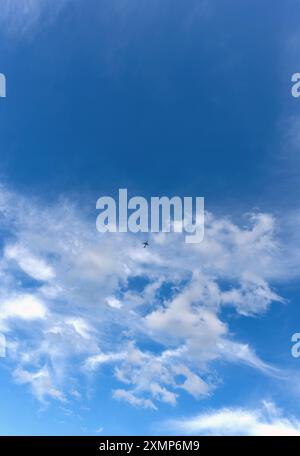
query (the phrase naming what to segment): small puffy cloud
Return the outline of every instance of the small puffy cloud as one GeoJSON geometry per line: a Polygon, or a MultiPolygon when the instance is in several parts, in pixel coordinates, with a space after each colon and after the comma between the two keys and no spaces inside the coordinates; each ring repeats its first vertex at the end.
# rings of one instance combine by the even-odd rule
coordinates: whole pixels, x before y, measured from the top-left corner
{"type": "Polygon", "coordinates": [[[111,297],[107,297],[106,300],[107,304],[111,307],[117,309],[121,309],[122,305],[122,303],[116,298],[112,296],[111,297]]]}
{"type": "Polygon", "coordinates": [[[8,298],[1,303],[0,302],[0,306],[1,314],[0,319],[17,318],[30,321],[31,320],[35,320],[44,319],[46,315],[47,310],[44,304],[41,300],[34,296],[29,294],[26,294],[8,298]]]}
{"type": "Polygon", "coordinates": [[[184,379],[182,383],[177,385],[179,389],[180,388],[186,391],[190,394],[197,399],[202,397],[208,395],[210,390],[210,386],[197,375],[189,369],[189,368],[182,364],[175,364],[173,368],[175,375],[181,375],[184,379]]]}
{"type": "Polygon", "coordinates": [[[230,408],[224,408],[203,413],[191,418],[176,420],[169,423],[170,428],[186,435],[204,435],[227,436],[300,436],[300,422],[293,417],[287,418],[283,414],[273,403],[267,402],[263,402],[262,407],[255,409],[240,408],[236,407],[230,408]]]}
{"type": "Polygon", "coordinates": [[[147,399],[139,398],[133,393],[129,391],[118,389],[113,392],[113,398],[119,400],[124,401],[136,407],[140,407],[148,409],[156,410],[157,408],[156,407],[151,400],[147,399]]]}
{"type": "Polygon", "coordinates": [[[135,405],[142,404],[145,396],[153,403],[156,401],[167,403],[174,406],[177,402],[177,398],[181,389],[186,391],[196,398],[207,395],[209,391],[209,385],[182,363],[180,351],[166,351],[159,355],[140,351],[132,341],[124,352],[114,353],[100,353],[87,359],[84,366],[85,370],[90,371],[94,371],[103,365],[109,363],[115,365],[115,376],[121,382],[132,387],[130,390],[122,390],[124,393],[122,399],[125,399],[125,392],[128,392],[130,398],[135,398],[135,405]],[[181,377],[182,381],[177,381],[177,377],[181,377]]]}
{"type": "Polygon", "coordinates": [[[202,282],[202,278],[198,281],[196,277],[184,290],[176,295],[167,305],[148,313],[144,320],[145,327],[151,335],[158,338],[161,342],[170,341],[184,343],[190,348],[190,352],[201,362],[217,357],[217,343],[227,332],[227,327],[217,316],[214,308],[210,309],[207,305],[202,304],[203,295],[207,295],[208,300],[210,297],[206,285],[202,282]],[[202,346],[201,352],[197,347],[202,346]]]}
{"type": "Polygon", "coordinates": [[[89,324],[83,319],[78,317],[73,317],[75,318],[67,318],[66,320],[66,324],[73,326],[75,330],[81,337],[85,339],[89,339],[91,336],[91,328],[89,324]]]}
{"type": "Polygon", "coordinates": [[[14,372],[14,377],[17,383],[30,385],[34,395],[36,396],[38,400],[43,401],[48,397],[61,401],[65,400],[63,393],[57,389],[53,386],[51,376],[48,369],[45,367],[35,372],[30,372],[21,368],[17,368],[14,372]]]}
{"type": "Polygon", "coordinates": [[[127,357],[125,353],[110,353],[106,354],[104,353],[100,353],[98,354],[90,357],[85,361],[84,368],[88,371],[92,371],[97,369],[101,365],[106,363],[110,363],[118,361],[123,360],[127,357]]]}
{"type": "Polygon", "coordinates": [[[159,400],[159,401],[167,403],[171,405],[176,405],[177,395],[177,394],[168,390],[164,387],[161,386],[157,383],[152,383],[149,389],[155,399],[159,400]]]}
{"type": "Polygon", "coordinates": [[[9,260],[14,260],[23,271],[27,274],[34,279],[42,281],[50,281],[55,278],[55,273],[52,267],[46,263],[43,259],[36,257],[32,254],[26,249],[20,245],[6,245],[4,252],[4,257],[9,260]]]}

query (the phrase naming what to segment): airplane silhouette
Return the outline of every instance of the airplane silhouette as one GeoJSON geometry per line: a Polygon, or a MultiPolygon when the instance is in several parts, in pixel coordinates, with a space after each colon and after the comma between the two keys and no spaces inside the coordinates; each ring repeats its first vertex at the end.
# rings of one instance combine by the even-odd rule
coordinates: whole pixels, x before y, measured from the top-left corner
{"type": "Polygon", "coordinates": [[[149,245],[148,241],[147,241],[143,242],[144,249],[145,248],[149,246],[149,245]]]}

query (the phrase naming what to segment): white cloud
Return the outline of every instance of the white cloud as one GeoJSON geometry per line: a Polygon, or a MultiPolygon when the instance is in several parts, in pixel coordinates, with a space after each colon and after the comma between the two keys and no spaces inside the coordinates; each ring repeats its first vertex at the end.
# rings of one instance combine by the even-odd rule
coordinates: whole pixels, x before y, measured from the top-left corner
{"type": "Polygon", "coordinates": [[[218,343],[218,348],[223,357],[227,360],[231,362],[238,362],[246,364],[261,371],[270,375],[276,376],[280,376],[280,370],[275,368],[261,360],[255,353],[253,349],[247,344],[236,343],[236,342],[225,340],[218,343]]]}
{"type": "Polygon", "coordinates": [[[25,294],[10,298],[9,298],[0,304],[0,312],[1,310],[0,320],[4,320],[8,318],[12,318],[13,319],[17,318],[25,320],[29,320],[44,319],[47,311],[45,305],[39,299],[32,295],[28,294],[25,294]]]}
{"type": "MultiPolygon", "coordinates": [[[[88,358],[85,367],[88,371],[97,369],[104,363],[109,363],[116,364],[115,371],[115,375],[118,380],[132,389],[128,390],[121,390],[129,393],[131,401],[135,398],[136,404],[142,404],[145,397],[152,403],[156,401],[167,403],[171,405],[175,405],[181,389],[186,391],[197,399],[207,395],[212,385],[208,385],[204,380],[194,373],[184,364],[182,359],[188,350],[183,349],[175,350],[176,351],[168,350],[159,355],[154,354],[150,352],[143,352],[136,347],[133,342],[130,342],[126,350],[119,353],[101,354],[88,358]],[[176,380],[179,375],[181,380],[176,380]]],[[[125,393],[121,399],[125,400],[125,393]]]]}
{"type": "Polygon", "coordinates": [[[47,368],[45,367],[35,372],[30,372],[23,369],[19,368],[14,371],[14,377],[17,383],[24,384],[30,384],[33,392],[37,398],[41,401],[45,401],[46,397],[50,397],[61,401],[65,401],[64,395],[57,389],[53,386],[51,376],[47,368]]]}
{"type": "Polygon", "coordinates": [[[226,326],[217,316],[214,309],[200,303],[205,294],[208,300],[211,299],[211,291],[214,295],[215,290],[207,290],[207,286],[202,282],[203,278],[201,275],[198,281],[195,276],[190,285],[186,287],[183,291],[177,294],[167,305],[151,312],[145,317],[145,326],[149,333],[158,338],[161,342],[172,341],[188,345],[191,354],[201,362],[214,359],[218,356],[217,349],[217,343],[227,332],[226,326]],[[199,346],[203,347],[199,352],[199,346]]]}
{"type": "MultiPolygon", "coordinates": [[[[211,365],[215,371],[218,361],[242,363],[269,375],[278,376],[278,372],[266,362],[261,360],[249,344],[236,340],[230,330],[230,321],[221,317],[223,309],[230,306],[236,317],[242,318],[264,314],[273,301],[284,302],[272,287],[272,282],[287,279],[286,271],[282,269],[282,252],[275,228],[276,222],[273,216],[266,214],[257,214],[250,217],[247,227],[241,227],[224,218],[218,218],[208,213],[206,217],[206,235],[203,244],[187,245],[179,234],[153,235],[150,249],[143,249],[139,238],[130,234],[108,236],[97,233],[94,219],[85,218],[76,206],[64,199],[46,209],[42,203],[34,202],[2,187],[0,191],[1,228],[5,231],[3,254],[0,260],[0,272],[2,287],[0,291],[1,325],[9,336],[8,353],[18,372],[43,372],[45,368],[55,390],[68,394],[67,380],[79,371],[101,376],[101,365],[109,363],[118,382],[127,387],[115,396],[141,406],[157,407],[158,401],[174,405],[183,390],[198,399],[211,394],[218,382],[216,374],[210,375],[211,365]],[[21,339],[13,322],[17,317],[29,330],[21,339]],[[140,350],[140,340],[157,344],[158,350],[140,350]],[[18,268],[25,272],[24,277],[19,274],[18,268]]],[[[31,388],[38,398],[42,396],[36,388],[31,388]]]]}
{"type": "Polygon", "coordinates": [[[46,263],[43,259],[37,258],[33,255],[26,249],[19,245],[9,245],[5,247],[4,253],[4,257],[9,260],[14,260],[24,272],[33,278],[37,280],[44,281],[49,281],[55,278],[55,273],[52,267],[46,263]]]}
{"type": "Polygon", "coordinates": [[[89,339],[91,336],[91,327],[84,319],[77,317],[74,318],[67,318],[66,320],[66,324],[71,325],[73,326],[75,330],[81,337],[85,339],[89,339]]]}
{"type": "Polygon", "coordinates": [[[120,309],[122,307],[122,303],[116,298],[112,296],[113,297],[107,297],[106,300],[107,304],[111,307],[116,309],[120,309]]]}
{"type": "Polygon", "coordinates": [[[236,436],[240,435],[257,436],[300,436],[300,422],[293,417],[289,418],[284,417],[281,411],[272,403],[264,401],[262,407],[258,409],[234,408],[224,408],[200,414],[197,416],[190,418],[173,421],[169,423],[170,428],[181,433],[189,435],[201,435],[236,436]]]}
{"type": "Polygon", "coordinates": [[[136,397],[132,392],[123,390],[122,389],[118,389],[113,392],[113,397],[118,400],[121,400],[127,402],[132,405],[135,406],[152,409],[152,410],[156,410],[157,408],[156,407],[151,400],[147,399],[144,399],[136,397]]]}
{"type": "Polygon", "coordinates": [[[0,358],[4,358],[6,355],[6,339],[4,335],[2,334],[0,334],[0,358]]]}
{"type": "Polygon", "coordinates": [[[91,371],[96,370],[97,368],[103,364],[108,363],[114,362],[122,360],[126,358],[126,354],[124,353],[111,353],[107,354],[103,353],[99,353],[99,354],[89,357],[86,361],[84,366],[86,370],[91,371]]]}

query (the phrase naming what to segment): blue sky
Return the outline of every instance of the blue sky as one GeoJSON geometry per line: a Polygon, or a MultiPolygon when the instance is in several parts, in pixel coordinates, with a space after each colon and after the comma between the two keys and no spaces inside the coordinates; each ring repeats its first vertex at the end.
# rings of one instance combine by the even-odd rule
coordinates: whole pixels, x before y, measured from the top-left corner
{"type": "Polygon", "coordinates": [[[9,434],[211,434],[259,434],[300,433],[299,361],[291,356],[291,335],[300,331],[299,291],[299,149],[300,101],[291,97],[291,75],[300,71],[300,57],[297,2],[246,1],[166,0],[57,0],[54,7],[50,0],[2,0],[0,14],[0,71],[7,77],[7,99],[0,99],[0,214],[1,252],[0,330],[7,340],[7,358],[0,358],[0,434],[9,434]],[[150,249],[141,249],[141,235],[99,234],[95,228],[97,197],[117,194],[119,188],[127,188],[131,196],[204,196],[206,200],[206,232],[203,244],[187,246],[180,234],[150,236],[150,249]]]}

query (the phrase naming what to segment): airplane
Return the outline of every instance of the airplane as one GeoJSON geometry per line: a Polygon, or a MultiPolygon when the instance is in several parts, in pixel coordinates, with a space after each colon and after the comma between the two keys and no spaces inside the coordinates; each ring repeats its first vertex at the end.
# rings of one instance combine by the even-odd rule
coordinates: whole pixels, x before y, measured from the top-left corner
{"type": "Polygon", "coordinates": [[[148,241],[147,241],[143,242],[144,249],[145,248],[149,246],[149,245],[148,241]]]}

